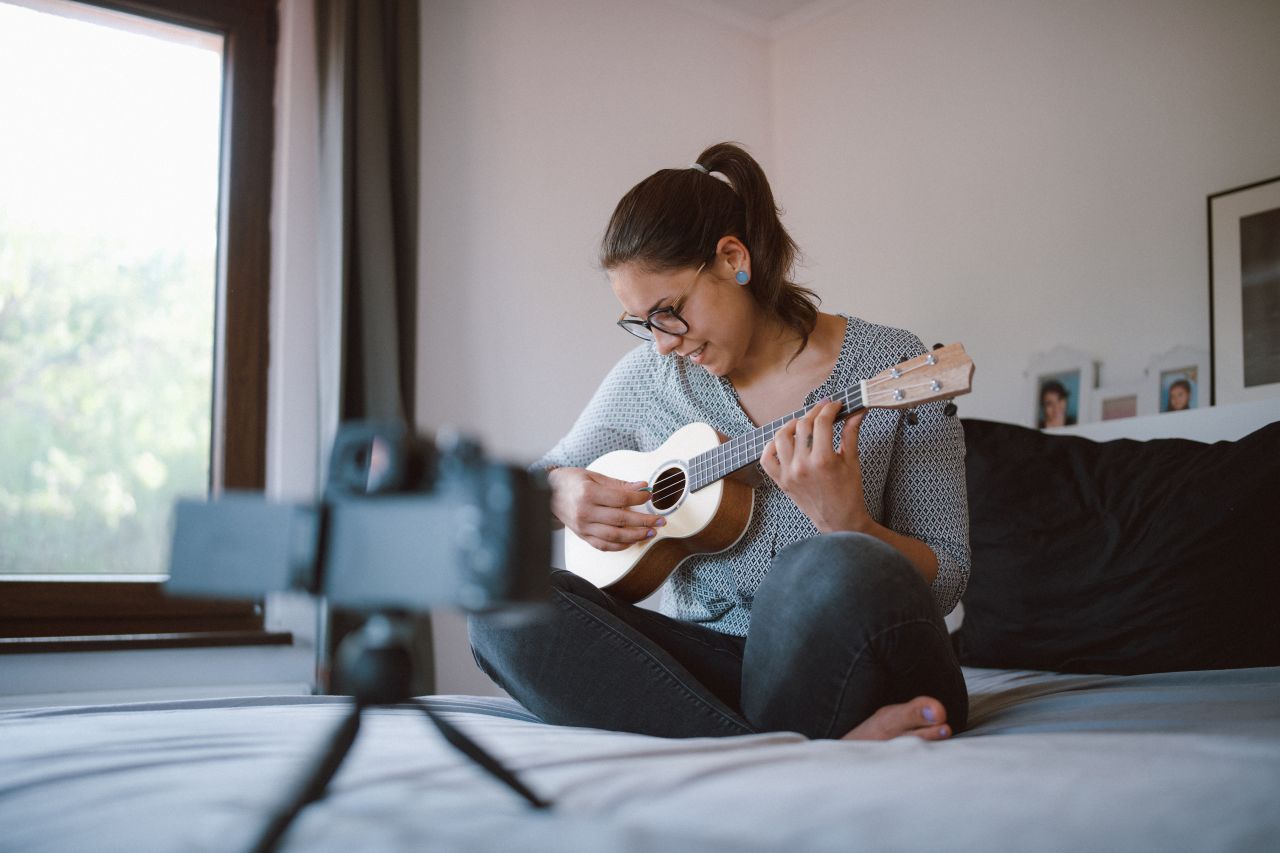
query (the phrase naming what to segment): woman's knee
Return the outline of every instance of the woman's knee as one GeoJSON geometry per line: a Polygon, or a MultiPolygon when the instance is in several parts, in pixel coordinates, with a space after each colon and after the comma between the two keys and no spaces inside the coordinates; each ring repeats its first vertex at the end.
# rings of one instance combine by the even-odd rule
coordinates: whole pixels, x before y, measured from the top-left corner
{"type": "Polygon", "coordinates": [[[887,606],[919,603],[933,598],[923,577],[904,555],[887,543],[866,534],[841,532],[817,536],[792,544],[778,554],[762,586],[790,598],[800,595],[804,599],[840,607],[881,611],[887,606]]]}
{"type": "Polygon", "coordinates": [[[560,622],[571,611],[560,604],[571,598],[593,600],[603,597],[602,593],[587,581],[567,571],[557,570],[550,575],[550,602],[537,610],[520,613],[495,612],[470,615],[467,620],[468,637],[473,657],[478,667],[495,682],[506,689],[509,670],[523,666],[544,646],[555,641],[559,634],[560,622]]]}

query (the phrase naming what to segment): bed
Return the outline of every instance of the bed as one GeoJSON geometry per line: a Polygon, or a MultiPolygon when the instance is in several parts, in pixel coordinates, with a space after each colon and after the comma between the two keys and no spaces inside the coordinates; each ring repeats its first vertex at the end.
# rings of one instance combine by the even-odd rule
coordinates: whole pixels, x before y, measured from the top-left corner
{"type": "MultiPolygon", "coordinates": [[[[929,743],[908,737],[881,743],[812,741],[788,732],[719,739],[671,740],[543,724],[509,698],[429,696],[429,706],[496,755],[553,808],[537,812],[453,750],[414,707],[373,709],[327,797],[305,809],[281,845],[284,850],[647,851],[1076,850],[1280,850],[1280,620],[1275,619],[1280,548],[1273,483],[1280,481],[1280,426],[1271,406],[1247,415],[1255,421],[1216,444],[1166,438],[1143,442],[1045,434],[1003,424],[966,420],[975,558],[963,623],[954,634],[971,694],[971,728],[948,741],[929,743]]],[[[0,851],[250,850],[268,817],[349,707],[340,697],[258,697],[217,700],[0,711],[0,851]]]]}

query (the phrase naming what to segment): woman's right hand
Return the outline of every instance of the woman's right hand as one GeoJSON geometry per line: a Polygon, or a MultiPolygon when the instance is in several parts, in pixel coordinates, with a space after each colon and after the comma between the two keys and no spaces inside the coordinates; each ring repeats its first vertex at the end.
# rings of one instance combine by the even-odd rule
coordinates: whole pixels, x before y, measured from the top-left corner
{"type": "Polygon", "coordinates": [[[598,550],[619,551],[655,535],[656,528],[666,524],[663,516],[635,511],[629,507],[645,504],[651,495],[644,482],[625,482],[581,468],[556,468],[547,475],[552,491],[551,509],[554,516],[579,537],[598,550]]]}

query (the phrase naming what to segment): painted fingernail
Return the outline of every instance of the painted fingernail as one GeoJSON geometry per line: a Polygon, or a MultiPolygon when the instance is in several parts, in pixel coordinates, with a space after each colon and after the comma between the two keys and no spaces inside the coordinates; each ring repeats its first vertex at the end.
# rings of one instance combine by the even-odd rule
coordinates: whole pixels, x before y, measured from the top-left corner
{"type": "Polygon", "coordinates": [[[942,737],[947,737],[951,734],[949,727],[944,725],[938,729],[938,734],[942,737]]]}
{"type": "Polygon", "coordinates": [[[665,517],[659,517],[655,523],[655,526],[665,526],[667,522],[666,521],[665,517]]]}
{"type": "Polygon", "coordinates": [[[646,538],[651,538],[656,535],[656,530],[650,527],[645,534],[646,538]]]}
{"type": "Polygon", "coordinates": [[[925,706],[922,711],[922,715],[928,722],[932,723],[937,721],[936,715],[931,706],[925,706]]]}

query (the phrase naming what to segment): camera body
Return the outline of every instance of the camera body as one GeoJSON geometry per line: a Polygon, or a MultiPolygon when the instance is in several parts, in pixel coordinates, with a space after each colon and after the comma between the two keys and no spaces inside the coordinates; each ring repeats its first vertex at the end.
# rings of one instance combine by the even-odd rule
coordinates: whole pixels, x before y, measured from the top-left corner
{"type": "Polygon", "coordinates": [[[278,590],[299,590],[326,597],[332,606],[359,611],[424,612],[441,607],[481,610],[543,599],[547,593],[551,548],[550,492],[544,475],[486,459],[477,442],[453,435],[433,441],[396,422],[352,422],[343,425],[335,438],[324,497],[318,504],[272,502],[257,493],[230,492],[210,501],[181,500],[176,504],[168,592],[173,595],[253,599],[278,590]]]}

